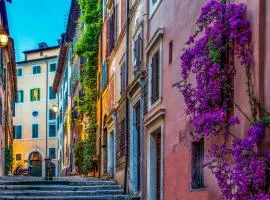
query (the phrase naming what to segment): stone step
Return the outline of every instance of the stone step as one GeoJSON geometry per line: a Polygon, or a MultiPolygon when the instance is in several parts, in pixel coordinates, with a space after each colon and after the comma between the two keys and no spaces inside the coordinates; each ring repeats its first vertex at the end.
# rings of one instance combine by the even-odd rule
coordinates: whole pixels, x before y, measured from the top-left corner
{"type": "Polygon", "coordinates": [[[117,183],[114,181],[93,180],[87,181],[75,181],[57,180],[38,180],[34,180],[32,181],[29,180],[25,181],[0,181],[0,185],[61,185],[78,186],[86,186],[103,185],[113,185],[117,183]]]}
{"type": "Polygon", "coordinates": [[[60,185],[0,185],[0,193],[1,195],[1,190],[31,190],[56,191],[85,191],[89,190],[92,191],[101,190],[105,190],[122,189],[122,186],[118,185],[102,185],[84,186],[78,186],[60,185]]]}
{"type": "Polygon", "coordinates": [[[106,190],[88,191],[46,191],[28,190],[14,190],[12,191],[1,191],[0,197],[1,196],[13,196],[17,197],[24,196],[34,197],[39,196],[54,196],[58,198],[60,196],[68,197],[71,196],[92,196],[111,195],[121,195],[123,194],[123,190],[106,190]]]}
{"type": "Polygon", "coordinates": [[[58,200],[130,200],[130,197],[127,195],[110,195],[92,196],[58,196],[57,198],[54,196],[36,196],[34,197],[22,195],[18,196],[9,196],[1,195],[0,198],[0,200],[18,199],[21,200],[58,200]]]}

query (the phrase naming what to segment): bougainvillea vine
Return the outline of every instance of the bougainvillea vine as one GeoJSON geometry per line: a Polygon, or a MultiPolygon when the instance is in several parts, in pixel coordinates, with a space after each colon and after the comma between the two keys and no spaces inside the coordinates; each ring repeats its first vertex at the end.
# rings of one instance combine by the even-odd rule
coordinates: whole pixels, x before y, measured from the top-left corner
{"type": "Polygon", "coordinates": [[[269,185],[267,178],[268,177],[269,159],[268,153],[261,153],[256,150],[256,144],[264,138],[265,129],[269,126],[268,120],[263,120],[257,119],[256,112],[256,104],[249,74],[250,69],[253,65],[252,58],[250,22],[246,19],[246,5],[214,0],[211,0],[202,8],[201,13],[197,21],[197,30],[195,34],[190,37],[187,43],[187,47],[183,49],[181,59],[182,75],[182,81],[176,85],[182,93],[187,107],[186,111],[194,128],[192,135],[195,141],[203,138],[207,139],[213,136],[222,135],[224,138],[224,144],[214,144],[209,152],[210,157],[207,165],[216,177],[224,199],[245,200],[270,199],[268,191],[269,185]],[[230,132],[232,126],[239,124],[238,118],[232,115],[233,103],[233,78],[237,71],[234,61],[235,56],[239,59],[242,66],[246,69],[248,81],[248,95],[253,115],[250,121],[251,126],[244,138],[240,139],[237,135],[230,132]],[[232,144],[228,145],[225,141],[229,135],[233,136],[232,144]]]}

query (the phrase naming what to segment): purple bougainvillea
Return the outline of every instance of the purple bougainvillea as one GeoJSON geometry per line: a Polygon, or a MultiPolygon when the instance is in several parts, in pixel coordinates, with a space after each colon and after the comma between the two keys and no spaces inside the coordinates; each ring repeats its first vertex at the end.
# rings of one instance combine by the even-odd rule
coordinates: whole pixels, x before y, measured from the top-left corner
{"type": "Polygon", "coordinates": [[[266,125],[258,120],[252,121],[246,137],[237,140],[237,132],[234,136],[230,131],[230,127],[240,123],[236,116],[232,116],[233,90],[232,84],[236,69],[233,61],[235,56],[239,58],[242,66],[247,69],[252,67],[251,34],[250,23],[246,17],[246,7],[244,4],[226,3],[216,0],[210,0],[202,9],[197,22],[198,29],[194,35],[190,36],[181,56],[181,72],[182,80],[177,86],[182,93],[186,104],[186,112],[190,117],[191,122],[194,128],[192,134],[195,140],[220,135],[226,138],[231,134],[235,138],[228,148],[225,143],[221,145],[214,144],[209,151],[210,158],[207,165],[216,177],[224,199],[237,200],[247,200],[270,199],[268,192],[269,185],[267,181],[269,164],[268,154],[265,155],[256,151],[256,144],[263,139],[266,125]]]}

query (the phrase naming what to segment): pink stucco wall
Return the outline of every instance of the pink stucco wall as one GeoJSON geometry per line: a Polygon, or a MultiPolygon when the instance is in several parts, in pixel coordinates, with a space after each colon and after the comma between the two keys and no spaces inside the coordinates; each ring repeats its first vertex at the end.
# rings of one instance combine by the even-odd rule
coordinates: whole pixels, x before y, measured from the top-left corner
{"type": "MultiPolygon", "coordinates": [[[[163,45],[162,88],[162,103],[158,107],[166,109],[166,114],[164,120],[164,172],[164,178],[163,183],[165,200],[194,200],[198,199],[203,200],[209,199],[214,200],[220,198],[220,193],[215,179],[209,171],[205,168],[205,182],[207,189],[198,191],[190,191],[189,186],[191,179],[191,139],[188,133],[190,129],[187,116],[184,111],[185,107],[182,95],[171,85],[180,80],[180,60],[181,50],[190,34],[194,33],[195,29],[195,22],[205,1],[191,0],[183,0],[179,1],[163,0],[156,12],[150,19],[149,24],[149,39],[153,36],[157,28],[164,28],[163,45]],[[169,44],[172,39],[173,43],[173,63],[169,65],[169,57],[168,52],[169,44]]],[[[255,90],[260,99],[264,101],[265,105],[270,109],[270,94],[268,88],[270,81],[269,77],[270,73],[270,55],[266,53],[270,51],[270,38],[264,38],[262,32],[268,33],[270,30],[270,2],[266,0],[240,0],[236,2],[242,2],[247,4],[247,16],[251,23],[253,38],[252,44],[254,51],[254,66],[253,79],[255,83],[255,90]],[[260,24],[263,20],[263,8],[266,12],[265,24],[260,24]],[[261,6],[264,2],[266,6],[261,6]]],[[[237,68],[237,73],[234,84],[235,88],[234,96],[236,101],[246,113],[250,114],[250,108],[246,93],[246,79],[243,67],[239,66],[238,60],[236,58],[237,68]]],[[[249,126],[248,122],[236,108],[233,113],[240,118],[241,125],[234,130],[236,134],[243,136],[245,135],[249,126]]],[[[205,147],[206,154],[211,142],[218,142],[220,138],[215,138],[211,141],[207,141],[205,147]]]]}

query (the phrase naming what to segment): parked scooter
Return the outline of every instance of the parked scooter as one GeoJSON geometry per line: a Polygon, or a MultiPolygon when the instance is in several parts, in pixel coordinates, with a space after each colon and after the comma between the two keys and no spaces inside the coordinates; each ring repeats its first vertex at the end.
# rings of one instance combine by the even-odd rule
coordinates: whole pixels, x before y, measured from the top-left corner
{"type": "Polygon", "coordinates": [[[20,164],[19,166],[16,166],[18,167],[14,170],[13,174],[16,176],[30,176],[31,172],[31,170],[32,166],[30,166],[26,168],[22,168],[20,164]]]}

